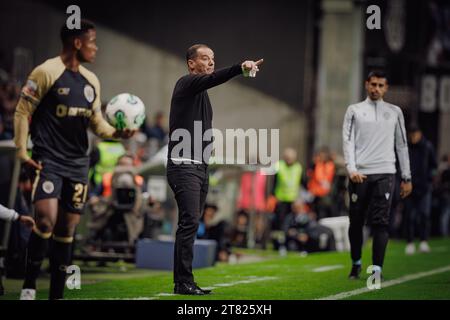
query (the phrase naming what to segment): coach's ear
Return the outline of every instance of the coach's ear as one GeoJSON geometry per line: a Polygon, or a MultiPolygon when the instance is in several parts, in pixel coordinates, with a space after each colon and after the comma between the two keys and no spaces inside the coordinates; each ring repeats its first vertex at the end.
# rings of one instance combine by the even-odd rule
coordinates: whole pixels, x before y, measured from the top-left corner
{"type": "Polygon", "coordinates": [[[187,62],[189,72],[190,71],[195,69],[195,61],[191,59],[190,58],[187,62]]]}

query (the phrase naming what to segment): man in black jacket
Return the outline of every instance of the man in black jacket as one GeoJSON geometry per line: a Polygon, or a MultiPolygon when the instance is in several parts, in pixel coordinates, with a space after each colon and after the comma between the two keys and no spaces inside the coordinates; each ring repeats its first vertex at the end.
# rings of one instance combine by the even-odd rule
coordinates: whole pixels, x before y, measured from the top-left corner
{"type": "Polygon", "coordinates": [[[419,127],[412,125],[409,131],[409,137],[410,143],[408,148],[410,156],[412,180],[414,187],[412,194],[406,201],[405,206],[405,210],[407,225],[407,245],[404,252],[409,255],[415,253],[415,246],[413,242],[417,225],[421,242],[420,241],[419,250],[424,253],[431,251],[427,241],[429,236],[430,228],[430,217],[432,190],[432,177],[436,174],[437,164],[434,147],[423,135],[419,127]]]}
{"type": "Polygon", "coordinates": [[[248,61],[215,71],[214,53],[207,45],[197,44],[187,50],[186,58],[189,74],[182,77],[176,83],[172,97],[169,124],[170,129],[167,171],[168,182],[174,193],[178,208],[178,222],[174,250],[174,292],[178,294],[203,295],[211,292],[200,288],[195,284],[192,272],[193,248],[195,238],[208,190],[208,162],[210,155],[212,139],[211,134],[213,113],[207,90],[223,83],[238,75],[254,76],[263,60],[255,61],[248,61]]]}

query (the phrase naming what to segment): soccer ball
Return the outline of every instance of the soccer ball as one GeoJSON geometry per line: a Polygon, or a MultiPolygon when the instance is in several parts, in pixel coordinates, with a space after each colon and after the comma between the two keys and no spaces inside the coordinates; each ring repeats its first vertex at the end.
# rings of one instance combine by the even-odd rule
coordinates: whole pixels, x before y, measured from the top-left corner
{"type": "Polygon", "coordinates": [[[106,117],[108,122],[114,127],[119,130],[127,129],[134,130],[139,128],[143,123],[145,119],[145,106],[139,97],[128,93],[121,93],[110,100],[106,107],[106,117]]]}

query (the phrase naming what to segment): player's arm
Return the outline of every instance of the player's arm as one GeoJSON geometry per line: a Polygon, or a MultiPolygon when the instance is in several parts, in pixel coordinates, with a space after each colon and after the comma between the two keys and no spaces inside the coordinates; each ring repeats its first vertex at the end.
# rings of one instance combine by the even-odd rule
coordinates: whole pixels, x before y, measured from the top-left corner
{"type": "Polygon", "coordinates": [[[367,177],[357,172],[355,156],[355,114],[352,107],[353,106],[349,106],[346,112],[344,119],[342,135],[343,135],[343,150],[345,161],[346,168],[350,178],[352,182],[361,183],[367,177]]]}
{"type": "Polygon", "coordinates": [[[14,130],[15,132],[14,141],[17,148],[17,157],[24,162],[25,162],[38,169],[42,167],[29,157],[27,153],[27,145],[29,130],[29,121],[40,102],[47,92],[49,88],[50,80],[49,74],[41,67],[38,67],[33,70],[28,79],[26,84],[22,89],[19,101],[16,107],[14,118],[14,130]]]}
{"type": "Polygon", "coordinates": [[[401,175],[402,181],[400,194],[402,198],[406,197],[411,193],[412,189],[411,176],[409,156],[408,149],[407,138],[404,120],[403,114],[401,110],[399,110],[395,130],[395,148],[401,171],[401,175]]]}
{"type": "Polygon", "coordinates": [[[104,139],[127,139],[133,136],[136,130],[125,129],[123,130],[118,130],[113,127],[104,119],[100,110],[94,111],[90,119],[90,126],[93,132],[98,136],[104,139]]]}
{"type": "Polygon", "coordinates": [[[121,138],[126,139],[132,137],[136,130],[131,130],[127,129],[123,130],[117,130],[113,127],[103,118],[101,110],[100,87],[98,80],[96,78],[93,82],[96,94],[96,97],[93,103],[93,112],[90,118],[90,127],[95,134],[100,137],[104,139],[109,139],[114,138],[116,139],[121,138]]]}
{"type": "Polygon", "coordinates": [[[220,69],[210,74],[193,74],[186,76],[185,80],[186,82],[184,88],[190,93],[194,94],[214,87],[224,83],[232,78],[241,74],[247,74],[254,69],[259,70],[258,66],[262,64],[263,60],[262,58],[256,62],[252,61],[246,61],[241,64],[237,64],[230,67],[220,69]]]}
{"type": "Polygon", "coordinates": [[[93,132],[98,136],[104,139],[109,139],[113,138],[116,131],[116,129],[109,124],[103,117],[101,111],[98,109],[93,111],[93,113],[90,119],[90,126],[93,132]]]}

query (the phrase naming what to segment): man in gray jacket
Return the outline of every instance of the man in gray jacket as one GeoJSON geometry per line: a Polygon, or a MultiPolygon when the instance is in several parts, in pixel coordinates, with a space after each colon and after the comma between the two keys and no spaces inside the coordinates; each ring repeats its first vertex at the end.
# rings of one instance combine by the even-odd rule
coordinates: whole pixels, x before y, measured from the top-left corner
{"type": "Polygon", "coordinates": [[[363,228],[364,224],[370,225],[373,237],[372,259],[373,272],[381,275],[385,252],[388,241],[389,210],[391,206],[394,189],[394,178],[396,171],[396,153],[400,166],[402,180],[400,194],[403,199],[412,192],[411,176],[408,151],[407,138],[402,110],[398,107],[382,100],[388,89],[388,82],[385,74],[380,71],[371,71],[368,76],[365,85],[367,96],[366,100],[349,106],[346,112],[343,127],[343,148],[346,166],[350,180],[349,184],[350,206],[349,216],[350,220],[349,236],[351,247],[351,256],[353,264],[349,279],[358,279],[361,271],[361,255],[363,239],[363,228]]]}

